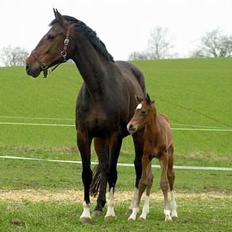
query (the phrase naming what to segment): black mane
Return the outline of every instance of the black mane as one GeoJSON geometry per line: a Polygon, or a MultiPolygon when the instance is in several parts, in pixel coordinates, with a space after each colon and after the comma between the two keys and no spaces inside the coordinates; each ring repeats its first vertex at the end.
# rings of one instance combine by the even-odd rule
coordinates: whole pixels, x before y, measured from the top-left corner
{"type": "MultiPolygon", "coordinates": [[[[112,56],[107,50],[105,45],[98,37],[95,31],[94,31],[83,22],[73,17],[69,16],[63,15],[64,19],[68,21],[69,23],[74,24],[75,24],[75,26],[78,30],[79,32],[83,33],[97,51],[104,57],[109,61],[114,62],[114,60],[112,56]]],[[[56,20],[55,18],[49,25],[51,26],[58,22],[57,18],[56,20]]]]}

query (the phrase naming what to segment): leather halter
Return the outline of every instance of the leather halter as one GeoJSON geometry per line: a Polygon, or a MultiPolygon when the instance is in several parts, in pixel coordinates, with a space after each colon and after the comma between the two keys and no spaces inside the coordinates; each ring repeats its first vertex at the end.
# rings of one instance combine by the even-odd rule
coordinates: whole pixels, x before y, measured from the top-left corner
{"type": "MultiPolygon", "coordinates": [[[[51,70],[52,71],[53,71],[62,63],[63,63],[67,61],[67,51],[70,40],[70,25],[67,30],[66,37],[64,41],[64,45],[63,49],[60,53],[60,57],[64,59],[59,63],[54,66],[51,70]]],[[[43,72],[44,78],[46,78],[48,74],[48,70],[49,66],[50,65],[40,62],[40,59],[39,59],[36,51],[34,49],[31,54],[34,58],[39,64],[41,69],[43,72]]]]}

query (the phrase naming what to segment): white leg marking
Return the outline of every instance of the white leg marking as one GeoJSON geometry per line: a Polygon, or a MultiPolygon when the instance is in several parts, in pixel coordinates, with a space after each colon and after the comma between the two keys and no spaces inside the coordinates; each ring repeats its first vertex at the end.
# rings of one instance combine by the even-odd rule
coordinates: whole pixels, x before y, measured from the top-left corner
{"type": "Polygon", "coordinates": [[[128,219],[129,220],[136,220],[137,215],[139,211],[139,208],[133,208],[132,212],[128,219]]]}
{"type": "Polygon", "coordinates": [[[85,200],[83,203],[83,211],[80,217],[81,218],[91,218],[89,204],[86,204],[85,200]]]}
{"type": "Polygon", "coordinates": [[[106,217],[115,217],[114,204],[114,197],[113,188],[111,188],[109,193],[108,200],[108,205],[107,212],[105,216],[106,217]]]}
{"type": "Polygon", "coordinates": [[[140,218],[145,220],[147,216],[147,215],[149,212],[149,196],[147,195],[145,195],[144,202],[143,210],[142,211],[142,215],[141,213],[140,218]]]}
{"type": "Polygon", "coordinates": [[[164,209],[165,221],[171,221],[172,220],[171,215],[171,211],[169,205],[169,199],[168,195],[169,195],[167,192],[167,196],[165,198],[165,205],[164,209]]]}
{"type": "Polygon", "coordinates": [[[174,191],[171,191],[171,216],[174,217],[178,217],[177,210],[177,205],[176,204],[174,191]]]}
{"type": "Polygon", "coordinates": [[[135,188],[134,191],[131,203],[129,207],[130,210],[134,210],[132,209],[134,208],[138,198],[138,188],[135,188]]]}
{"type": "Polygon", "coordinates": [[[172,220],[171,215],[171,211],[169,210],[164,209],[165,221],[171,221],[172,220]]]}

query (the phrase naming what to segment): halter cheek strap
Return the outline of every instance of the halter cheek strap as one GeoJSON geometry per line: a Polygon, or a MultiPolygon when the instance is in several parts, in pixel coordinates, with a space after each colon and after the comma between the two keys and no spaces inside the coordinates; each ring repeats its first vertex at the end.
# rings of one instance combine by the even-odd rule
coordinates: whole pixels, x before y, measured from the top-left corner
{"type": "MultiPolygon", "coordinates": [[[[62,63],[67,61],[67,51],[70,40],[70,26],[69,26],[66,33],[66,37],[64,41],[64,45],[63,49],[60,53],[60,55],[63,59],[63,61],[55,65],[51,70],[52,71],[53,71],[62,63]]],[[[32,57],[39,63],[40,67],[43,72],[44,76],[44,78],[46,78],[48,74],[48,71],[49,65],[47,65],[44,63],[40,62],[40,59],[39,59],[37,54],[35,50],[33,50],[31,54],[32,57]]]]}
{"type": "Polygon", "coordinates": [[[53,71],[62,63],[67,61],[67,51],[70,40],[70,32],[71,26],[69,26],[66,33],[66,37],[64,41],[64,47],[60,54],[63,58],[63,61],[60,63],[59,63],[52,68],[51,71],[53,71]]]}

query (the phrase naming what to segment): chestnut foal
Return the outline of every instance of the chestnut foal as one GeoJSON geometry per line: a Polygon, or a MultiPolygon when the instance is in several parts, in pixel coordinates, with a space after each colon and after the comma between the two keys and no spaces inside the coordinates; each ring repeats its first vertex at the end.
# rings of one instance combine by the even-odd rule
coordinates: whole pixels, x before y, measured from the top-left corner
{"type": "Polygon", "coordinates": [[[172,217],[177,217],[176,205],[173,187],[174,187],[174,183],[175,177],[173,166],[173,154],[174,150],[170,126],[167,117],[162,114],[158,113],[155,106],[153,101],[151,101],[148,94],[145,99],[138,99],[140,102],[137,107],[135,111],[134,115],[130,121],[127,126],[128,131],[132,134],[144,128],[144,141],[142,161],[142,175],[139,184],[139,188],[137,194],[134,199],[134,203],[131,215],[129,216],[128,220],[135,220],[139,210],[139,206],[142,195],[146,188],[146,193],[145,200],[142,212],[140,216],[141,219],[146,219],[146,217],[149,212],[149,197],[153,181],[153,178],[151,162],[154,157],[158,158],[160,162],[161,168],[161,173],[160,186],[162,190],[164,197],[164,209],[165,221],[172,220],[172,217]],[[168,193],[169,187],[171,192],[171,208],[169,205],[168,197],[168,193]]]}

